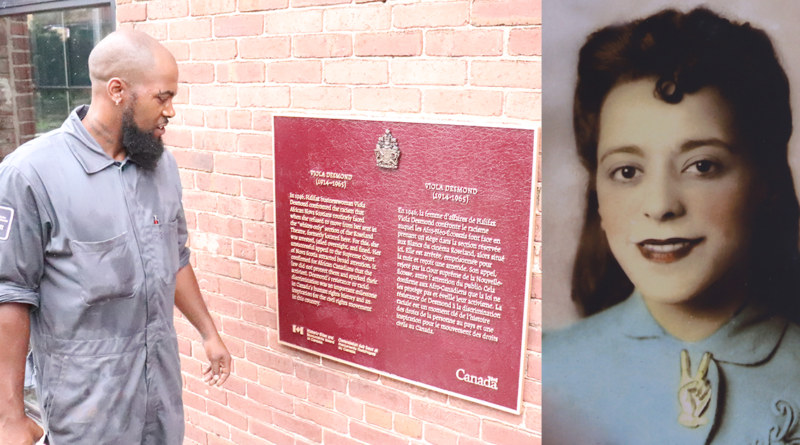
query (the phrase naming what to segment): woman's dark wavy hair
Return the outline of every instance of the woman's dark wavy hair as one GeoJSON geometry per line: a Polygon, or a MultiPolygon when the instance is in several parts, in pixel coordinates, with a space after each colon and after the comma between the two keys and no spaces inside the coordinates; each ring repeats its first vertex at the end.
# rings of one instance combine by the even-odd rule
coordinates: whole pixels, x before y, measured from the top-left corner
{"type": "Polygon", "coordinates": [[[767,186],[767,196],[761,204],[755,219],[750,263],[753,274],[747,285],[749,289],[758,290],[760,298],[792,314],[800,314],[794,294],[800,291],[800,263],[798,259],[798,220],[800,213],[787,157],[787,145],[792,132],[792,122],[788,79],[778,60],[768,35],[746,23],[732,22],[707,9],[699,8],[686,13],[667,9],[647,18],[616,26],[609,26],[590,35],[580,52],[573,113],[574,127],[579,155],[590,175],[586,213],[572,279],[572,298],[585,315],[590,315],[623,301],[632,293],[633,285],[612,254],[601,226],[595,187],[597,164],[599,116],[605,97],[614,86],[624,82],[645,78],[656,78],[654,95],[671,104],[679,103],[685,94],[691,94],[706,86],[715,86],[733,108],[737,128],[744,143],[748,159],[756,168],[757,174],[767,186]]]}

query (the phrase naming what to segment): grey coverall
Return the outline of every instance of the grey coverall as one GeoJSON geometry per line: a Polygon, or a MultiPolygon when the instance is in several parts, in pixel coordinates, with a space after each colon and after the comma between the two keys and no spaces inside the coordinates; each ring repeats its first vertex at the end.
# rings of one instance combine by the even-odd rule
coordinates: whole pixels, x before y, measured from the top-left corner
{"type": "Polygon", "coordinates": [[[181,188],[176,161],[167,151],[154,171],[147,171],[126,160],[119,162],[108,156],[85,129],[79,118],[88,110],[85,106],[75,110],[60,128],[21,146],[0,164],[0,301],[31,304],[31,339],[38,394],[51,444],[180,445],[183,440],[182,382],[173,314],[176,271],[189,263],[186,222],[181,203],[181,188]]]}

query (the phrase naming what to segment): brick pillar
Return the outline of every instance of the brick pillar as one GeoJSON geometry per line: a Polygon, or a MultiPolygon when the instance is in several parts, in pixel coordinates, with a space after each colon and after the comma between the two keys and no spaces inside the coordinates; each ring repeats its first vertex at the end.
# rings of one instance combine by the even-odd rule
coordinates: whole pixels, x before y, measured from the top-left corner
{"type": "Polygon", "coordinates": [[[0,18],[0,159],[12,152],[19,145],[35,137],[35,119],[33,105],[33,84],[29,37],[25,15],[20,15],[0,18]]]}

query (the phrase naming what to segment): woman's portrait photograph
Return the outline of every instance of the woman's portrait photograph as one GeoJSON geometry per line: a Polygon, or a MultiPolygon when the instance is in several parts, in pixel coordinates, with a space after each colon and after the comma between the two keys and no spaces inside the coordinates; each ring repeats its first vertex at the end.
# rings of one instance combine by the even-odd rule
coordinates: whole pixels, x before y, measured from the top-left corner
{"type": "Polygon", "coordinates": [[[800,119],[800,2],[711,1],[707,2],[545,0],[543,90],[548,91],[543,104],[543,236],[549,240],[544,254],[543,437],[545,444],[800,444],[800,209],[796,192],[800,170],[800,119]]]}

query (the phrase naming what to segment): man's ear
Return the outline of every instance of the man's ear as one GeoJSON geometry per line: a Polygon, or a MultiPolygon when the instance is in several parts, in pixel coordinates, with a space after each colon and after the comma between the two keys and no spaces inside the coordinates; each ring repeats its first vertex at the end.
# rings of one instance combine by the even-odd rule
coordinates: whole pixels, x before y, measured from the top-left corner
{"type": "Polygon", "coordinates": [[[107,93],[110,99],[117,105],[119,105],[123,98],[123,93],[126,87],[124,82],[121,78],[114,77],[109,80],[106,85],[107,93]]]}

